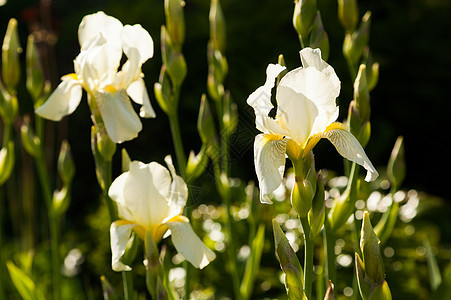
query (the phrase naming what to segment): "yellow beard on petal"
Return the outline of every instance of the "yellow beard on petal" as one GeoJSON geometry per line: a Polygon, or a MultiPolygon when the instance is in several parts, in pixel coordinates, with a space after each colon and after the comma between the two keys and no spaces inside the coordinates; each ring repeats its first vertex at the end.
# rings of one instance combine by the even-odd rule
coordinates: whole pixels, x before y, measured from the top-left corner
{"type": "Polygon", "coordinates": [[[345,129],[344,125],[342,123],[338,122],[334,122],[327,126],[325,130],[322,132],[309,137],[308,141],[304,149],[302,156],[305,157],[316,145],[319,141],[319,140],[323,138],[325,133],[332,130],[337,129],[345,129]]]}

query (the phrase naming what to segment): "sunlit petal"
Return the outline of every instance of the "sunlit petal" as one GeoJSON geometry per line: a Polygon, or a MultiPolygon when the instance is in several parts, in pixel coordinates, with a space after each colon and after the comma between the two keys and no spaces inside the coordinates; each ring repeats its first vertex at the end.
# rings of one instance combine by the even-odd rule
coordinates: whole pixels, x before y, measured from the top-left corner
{"type": "Polygon", "coordinates": [[[141,65],[153,56],[154,48],[153,40],[150,35],[141,25],[138,24],[133,26],[129,25],[125,25],[120,33],[120,38],[122,42],[122,47],[128,58],[130,54],[130,49],[137,49],[139,53],[139,64],[141,65]]]}
{"type": "Polygon", "coordinates": [[[104,121],[106,130],[112,141],[116,143],[120,143],[135,138],[142,129],[142,125],[140,120],[132,106],[129,98],[125,90],[117,90],[119,91],[107,92],[103,92],[95,91],[95,98],[103,120],[104,121]]]}
{"type": "Polygon", "coordinates": [[[285,156],[286,146],[288,139],[283,139],[279,136],[260,134],[255,137],[254,148],[254,158],[257,177],[259,182],[260,192],[260,201],[263,203],[272,203],[268,196],[268,194],[275,190],[282,182],[285,166],[285,156]]]}
{"type": "Polygon", "coordinates": [[[367,171],[365,181],[373,181],[378,177],[378,173],[367,156],[364,150],[356,138],[346,129],[337,127],[338,128],[330,129],[323,133],[323,137],[329,139],[331,143],[335,146],[340,155],[341,155],[347,159],[356,163],[364,167],[367,171]]]}
{"type": "Polygon", "coordinates": [[[120,220],[112,223],[110,229],[110,239],[112,255],[112,269],[115,271],[130,271],[131,267],[126,265],[120,261],[121,258],[125,252],[128,240],[129,240],[132,229],[138,225],[120,220]]]}
{"type": "Polygon", "coordinates": [[[60,121],[63,117],[72,113],[78,106],[80,102],[82,95],[82,87],[78,80],[74,79],[74,76],[68,75],[63,77],[61,82],[45,103],[36,109],[36,113],[42,117],[51,120],[56,121],[60,121]]]}
{"type": "Polygon", "coordinates": [[[111,16],[106,15],[104,12],[101,11],[96,13],[85,16],[82,20],[79,26],[78,33],[79,40],[82,51],[86,49],[91,41],[98,35],[101,33],[105,38],[113,47],[121,49],[120,33],[123,27],[122,23],[117,19],[111,16]]]}
{"type": "Polygon", "coordinates": [[[170,171],[172,178],[171,189],[169,201],[170,211],[169,217],[173,217],[182,213],[188,196],[188,190],[186,184],[182,178],[176,174],[175,168],[172,162],[172,159],[170,155],[165,157],[165,161],[170,171]]]}
{"type": "Polygon", "coordinates": [[[155,118],[156,116],[155,112],[151,105],[147,90],[143,79],[141,78],[134,81],[128,86],[127,91],[128,94],[135,103],[142,105],[140,112],[140,116],[144,118],[155,118]]]}
{"type": "Polygon", "coordinates": [[[165,224],[170,228],[173,243],[177,251],[188,261],[194,266],[201,269],[208,265],[211,261],[215,259],[216,255],[212,251],[206,247],[197,235],[196,235],[188,221],[188,219],[184,218],[184,221],[179,221],[169,222],[165,224]]]}

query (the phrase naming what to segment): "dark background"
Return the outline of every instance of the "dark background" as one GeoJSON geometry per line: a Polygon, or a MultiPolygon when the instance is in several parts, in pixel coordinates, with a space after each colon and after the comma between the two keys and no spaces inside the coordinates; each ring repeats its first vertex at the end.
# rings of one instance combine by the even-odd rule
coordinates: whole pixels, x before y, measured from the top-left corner
{"type": "MultiPolygon", "coordinates": [[[[372,11],[370,45],[374,57],[380,64],[380,76],[378,85],[371,94],[372,111],[371,116],[372,137],[366,151],[375,166],[383,170],[397,137],[402,134],[405,140],[407,172],[404,188],[413,188],[449,199],[450,165],[448,141],[451,127],[448,122],[450,107],[449,93],[451,64],[450,25],[451,2],[446,0],[359,1],[360,18],[368,10],[372,11]]],[[[11,1],[0,9],[0,31],[3,35],[10,17],[18,18],[22,45],[25,49],[27,33],[40,28],[50,36],[39,45],[46,52],[45,64],[47,75],[56,87],[61,75],[73,72],[73,60],[79,52],[77,33],[78,25],[83,16],[101,10],[127,24],[139,23],[150,32],[155,44],[155,56],[142,66],[146,83],[157,118],[143,121],[143,130],[137,139],[119,146],[127,149],[133,159],[162,162],[165,155],[174,153],[167,118],[159,108],[153,95],[153,84],[157,81],[161,64],[159,32],[164,20],[163,1],[40,1],[11,1]],[[45,41],[53,42],[54,48],[45,46],[45,41]]],[[[255,179],[252,148],[253,138],[256,133],[252,111],[246,104],[247,96],[264,82],[267,63],[276,62],[279,54],[284,53],[289,70],[301,65],[298,55],[300,46],[291,22],[293,7],[293,1],[222,0],[222,5],[227,24],[227,57],[230,69],[225,85],[239,107],[240,123],[232,145],[232,175],[246,180],[255,179]]],[[[186,153],[193,149],[199,151],[200,141],[195,127],[201,94],[206,92],[207,63],[206,47],[209,36],[208,20],[209,0],[186,1],[185,17],[186,23],[186,37],[184,52],[188,66],[188,74],[184,84],[179,108],[186,153]]],[[[94,166],[90,148],[90,119],[86,100],[82,102],[76,112],[59,123],[49,125],[57,140],[68,137],[78,168],[74,186],[74,203],[86,203],[85,198],[97,197],[98,189],[95,181],[94,166]]],[[[335,69],[342,83],[342,91],[338,101],[341,111],[339,121],[346,117],[348,104],[352,98],[352,86],[341,50],[344,33],[337,19],[337,5],[335,1],[317,0],[330,41],[329,62],[335,69]]],[[[329,168],[342,172],[342,160],[330,144],[322,141],[315,150],[318,169],[329,168]]],[[[32,105],[22,84],[19,93],[21,113],[31,113],[32,105]]],[[[119,173],[116,165],[114,177],[119,173]]],[[[115,161],[120,161],[118,154],[115,161]]]]}

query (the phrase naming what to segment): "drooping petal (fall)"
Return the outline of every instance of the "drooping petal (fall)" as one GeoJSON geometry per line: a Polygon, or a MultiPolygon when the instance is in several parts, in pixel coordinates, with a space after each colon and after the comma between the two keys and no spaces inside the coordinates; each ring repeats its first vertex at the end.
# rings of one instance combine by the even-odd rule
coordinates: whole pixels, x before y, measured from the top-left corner
{"type": "Polygon", "coordinates": [[[131,267],[126,265],[120,261],[121,258],[125,252],[127,244],[131,234],[132,229],[138,225],[122,220],[120,220],[112,223],[110,227],[110,239],[112,255],[112,269],[115,271],[130,271],[131,267]]]}
{"type": "Polygon", "coordinates": [[[103,120],[105,125],[106,130],[112,141],[116,143],[120,143],[135,138],[142,129],[142,125],[138,116],[132,106],[126,91],[121,89],[116,91],[108,92],[94,91],[95,98],[103,120]]]}
{"type": "Polygon", "coordinates": [[[151,105],[148,93],[143,79],[139,78],[130,84],[127,89],[127,93],[135,103],[142,105],[140,112],[140,116],[143,118],[155,118],[156,116],[155,112],[151,105]]]}
{"type": "Polygon", "coordinates": [[[208,265],[211,261],[215,259],[216,255],[208,248],[207,248],[193,230],[187,218],[181,216],[175,220],[178,221],[170,221],[166,223],[170,230],[171,231],[172,241],[177,251],[188,261],[197,268],[201,269],[208,265]]]}
{"type": "Polygon", "coordinates": [[[364,150],[356,138],[347,130],[338,126],[332,126],[335,128],[325,131],[322,135],[322,137],[327,138],[335,147],[339,153],[341,155],[345,158],[362,166],[367,170],[365,181],[373,181],[378,177],[378,173],[367,156],[364,150]]]}
{"type": "Polygon", "coordinates": [[[62,81],[51,95],[44,104],[37,108],[36,111],[37,114],[47,119],[55,121],[60,121],[63,117],[72,113],[78,106],[81,100],[82,94],[82,87],[79,81],[74,78],[75,74],[71,74],[62,77],[62,81]]]}
{"type": "Polygon", "coordinates": [[[282,137],[278,136],[264,134],[260,134],[255,137],[254,146],[254,160],[257,177],[259,182],[260,194],[260,201],[263,203],[272,203],[267,195],[273,191],[281,184],[285,168],[285,159],[286,145],[289,139],[282,139],[282,137]]]}

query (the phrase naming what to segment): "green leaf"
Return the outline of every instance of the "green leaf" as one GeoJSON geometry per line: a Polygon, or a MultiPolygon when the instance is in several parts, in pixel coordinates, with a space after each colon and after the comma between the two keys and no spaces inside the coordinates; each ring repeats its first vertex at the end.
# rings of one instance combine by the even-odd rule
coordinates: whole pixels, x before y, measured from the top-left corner
{"type": "Polygon", "coordinates": [[[442,282],[434,292],[431,297],[431,299],[435,300],[446,299],[451,299],[451,263],[449,263],[445,269],[442,276],[442,282]]]}
{"type": "Polygon", "coordinates": [[[8,261],[6,264],[12,281],[15,287],[19,293],[22,298],[26,300],[35,300],[42,299],[38,295],[35,284],[29,276],[23,271],[15,265],[12,261],[8,261]]]}
{"type": "Polygon", "coordinates": [[[301,267],[300,263],[294,251],[291,247],[285,235],[279,225],[275,219],[272,220],[275,243],[275,248],[276,254],[280,264],[281,268],[285,274],[285,286],[287,291],[288,299],[304,299],[303,286],[303,271],[301,267]]]}
{"type": "Polygon", "coordinates": [[[437,261],[433,253],[432,248],[428,239],[426,238],[423,242],[426,252],[427,263],[428,267],[429,277],[431,288],[434,291],[441,285],[442,281],[442,279],[439,267],[437,263],[437,261]]]}
{"type": "Polygon", "coordinates": [[[241,283],[240,290],[243,299],[248,299],[251,295],[255,280],[256,274],[258,274],[265,238],[265,228],[264,224],[260,224],[258,228],[257,232],[252,242],[251,250],[251,254],[247,260],[243,278],[241,283]]]}

